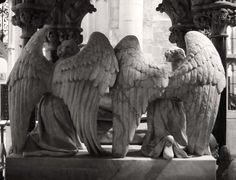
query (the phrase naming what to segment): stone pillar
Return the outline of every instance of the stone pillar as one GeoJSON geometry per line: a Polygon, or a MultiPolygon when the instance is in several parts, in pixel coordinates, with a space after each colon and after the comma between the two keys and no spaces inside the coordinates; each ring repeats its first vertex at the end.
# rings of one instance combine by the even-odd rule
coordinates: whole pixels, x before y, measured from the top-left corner
{"type": "Polygon", "coordinates": [[[20,27],[16,26],[13,25],[11,21],[11,17],[13,16],[13,12],[11,10],[12,1],[9,1],[9,24],[8,47],[8,74],[10,73],[15,63],[21,52],[22,48],[22,39],[20,38],[21,34],[21,30],[20,27]]]}
{"type": "Polygon", "coordinates": [[[92,32],[96,31],[95,26],[96,15],[94,14],[88,14],[90,15],[86,15],[82,22],[81,26],[83,30],[82,32],[83,38],[83,44],[86,44],[87,43],[90,36],[92,32]]]}
{"type": "Polygon", "coordinates": [[[127,35],[133,35],[137,36],[141,45],[142,45],[142,41],[143,37],[142,38],[143,30],[143,0],[120,0],[119,9],[119,22],[120,38],[122,38],[127,35]]]}
{"type": "Polygon", "coordinates": [[[96,0],[96,4],[95,6],[97,10],[96,14],[95,27],[96,31],[97,31],[104,33],[108,38],[109,30],[109,6],[108,1],[110,0],[96,0]]]}
{"type": "Polygon", "coordinates": [[[118,43],[120,39],[119,34],[119,7],[120,9],[119,4],[119,0],[110,0],[109,3],[109,10],[110,8],[109,17],[110,21],[109,22],[109,39],[112,45],[114,46],[118,43]]]}
{"type": "Polygon", "coordinates": [[[58,0],[53,3],[53,9],[51,10],[50,17],[49,21],[47,21],[45,26],[50,29],[49,30],[46,40],[47,44],[48,47],[51,52],[51,56],[50,60],[54,62],[57,60],[56,51],[57,48],[60,43],[65,40],[73,39],[77,44],[81,44],[83,41],[82,31],[81,24],[84,17],[87,13],[91,13],[97,11],[94,7],[90,2],[90,0],[83,0],[79,1],[71,0],[67,1],[58,0]]]}
{"type": "Polygon", "coordinates": [[[108,38],[109,34],[109,1],[107,0],[91,0],[91,2],[96,8],[97,9],[96,14],[86,15],[82,22],[82,23],[81,27],[83,28],[83,32],[82,33],[84,38],[83,40],[83,44],[86,44],[91,34],[96,31],[101,32],[107,36],[108,38]]]}

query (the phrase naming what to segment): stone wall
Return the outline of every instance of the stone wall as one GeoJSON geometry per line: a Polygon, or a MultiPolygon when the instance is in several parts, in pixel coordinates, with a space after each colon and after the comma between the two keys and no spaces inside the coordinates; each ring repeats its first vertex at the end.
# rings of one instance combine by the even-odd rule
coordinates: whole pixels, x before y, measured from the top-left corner
{"type": "MultiPolygon", "coordinates": [[[[129,0],[125,6],[121,1],[123,0],[111,0],[107,1],[101,0],[96,1],[92,1],[97,9],[97,12],[92,14],[88,14],[84,20],[83,19],[83,24],[85,25],[84,21],[89,21],[86,26],[84,26],[84,38],[85,42],[84,43],[88,40],[88,36],[94,31],[98,31],[100,29],[92,24],[99,24],[94,21],[101,21],[108,20],[109,22],[108,27],[109,25],[108,37],[112,45],[115,46],[125,34],[129,34],[130,33],[136,35],[136,30],[138,36],[142,31],[142,37],[139,37],[140,43],[147,58],[153,58],[161,62],[163,58],[164,51],[174,45],[169,42],[169,27],[171,26],[171,22],[169,18],[166,14],[157,12],[156,8],[163,0],[140,0],[136,2],[129,0]],[[121,22],[121,13],[123,13],[126,12],[128,17],[131,14],[136,15],[135,18],[129,17],[123,21],[134,21],[143,23],[142,29],[136,29],[131,27],[127,27],[127,33],[123,32],[121,22]],[[104,1],[102,2],[108,3],[108,11],[109,17],[105,19],[99,19],[94,17],[97,13],[106,12],[106,10],[101,9],[102,7],[97,5],[99,1],[104,1]],[[143,4],[143,12],[138,12],[140,9],[140,4],[143,4]],[[143,14],[143,18],[137,17],[141,13],[143,14]],[[133,2],[133,6],[129,5],[133,2]],[[121,4],[124,6],[120,8],[121,4]]],[[[132,26],[132,23],[128,24],[132,26]]],[[[133,23],[134,25],[137,23],[133,23]]]]}
{"type": "Polygon", "coordinates": [[[169,36],[170,32],[169,31],[169,27],[171,26],[171,22],[169,18],[165,13],[161,13],[156,11],[156,6],[157,8],[158,4],[162,2],[162,0],[145,0],[144,3],[144,12],[143,19],[144,17],[143,24],[143,50],[145,53],[146,57],[151,57],[160,62],[164,59],[161,57],[163,57],[165,50],[169,48],[175,46],[169,42],[169,36]]]}

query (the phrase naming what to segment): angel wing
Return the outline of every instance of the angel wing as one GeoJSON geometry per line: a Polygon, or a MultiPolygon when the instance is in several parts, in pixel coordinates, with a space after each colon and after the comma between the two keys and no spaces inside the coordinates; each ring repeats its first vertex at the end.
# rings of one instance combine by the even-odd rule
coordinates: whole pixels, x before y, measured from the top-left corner
{"type": "Polygon", "coordinates": [[[46,29],[41,29],[35,33],[24,48],[14,67],[11,72],[8,80],[9,94],[9,112],[11,124],[12,141],[13,151],[15,153],[22,153],[23,148],[26,141],[26,138],[28,131],[30,119],[31,114],[36,105],[39,101],[41,97],[45,92],[49,91],[49,87],[50,79],[52,71],[52,64],[44,57],[42,52],[43,42],[46,35],[46,29]]]}
{"type": "Polygon", "coordinates": [[[169,70],[165,67],[159,67],[153,62],[149,62],[143,57],[138,40],[135,36],[127,36],[119,42],[115,48],[116,57],[117,57],[120,69],[120,71],[115,85],[112,89],[113,113],[113,128],[114,132],[113,137],[113,155],[119,157],[124,157],[127,153],[129,144],[132,140],[136,129],[139,124],[141,115],[145,112],[149,101],[153,101],[156,97],[160,97],[164,89],[168,84],[169,70]]]}
{"type": "Polygon", "coordinates": [[[175,70],[173,75],[170,79],[170,83],[167,92],[167,96],[174,96],[180,98],[184,103],[186,111],[188,144],[188,151],[192,154],[202,155],[210,153],[208,149],[210,135],[214,124],[218,109],[221,91],[222,92],[225,87],[226,83],[224,69],[219,55],[213,44],[207,37],[200,33],[195,31],[190,31],[185,35],[185,39],[187,51],[187,56],[183,58],[183,63],[175,70]]]}
{"type": "Polygon", "coordinates": [[[102,33],[94,32],[91,36],[86,46],[82,50],[82,51],[71,57],[63,60],[60,60],[56,66],[53,77],[53,90],[54,94],[62,98],[68,107],[72,117],[73,122],[76,128],[77,133],[86,146],[88,150],[91,154],[98,154],[103,152],[97,137],[97,131],[96,127],[97,115],[100,97],[104,94],[106,90],[114,84],[118,70],[118,66],[114,51],[107,38],[102,33]]]}

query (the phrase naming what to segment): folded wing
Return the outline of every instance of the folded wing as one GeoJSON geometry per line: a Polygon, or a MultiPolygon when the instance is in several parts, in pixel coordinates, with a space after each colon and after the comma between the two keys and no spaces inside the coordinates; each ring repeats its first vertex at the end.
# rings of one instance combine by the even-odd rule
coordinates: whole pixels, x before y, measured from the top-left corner
{"type": "Polygon", "coordinates": [[[53,79],[53,90],[54,94],[62,98],[68,107],[78,135],[85,144],[88,150],[92,154],[98,154],[104,152],[100,145],[97,135],[97,115],[100,97],[104,94],[109,87],[113,86],[116,79],[116,75],[118,71],[118,66],[114,51],[107,38],[102,33],[94,32],[91,36],[86,46],[78,53],[75,56],[59,61],[55,68],[53,79]]]}
{"type": "Polygon", "coordinates": [[[119,42],[115,48],[116,57],[117,57],[120,69],[120,72],[117,78],[116,85],[112,88],[113,100],[113,111],[114,115],[113,122],[114,135],[113,140],[113,152],[114,156],[121,157],[125,156],[128,150],[128,145],[132,140],[136,129],[139,124],[141,115],[145,112],[149,102],[160,96],[163,92],[164,88],[168,85],[168,75],[169,77],[168,69],[164,67],[158,67],[155,63],[151,61],[147,61],[142,54],[138,40],[135,36],[127,36],[119,42]]]}
{"type": "Polygon", "coordinates": [[[9,112],[11,124],[11,127],[13,151],[15,153],[22,153],[29,127],[30,120],[31,114],[37,104],[44,93],[50,90],[49,87],[50,79],[52,72],[52,65],[43,55],[42,51],[44,39],[46,35],[46,29],[41,29],[35,33],[24,48],[22,52],[10,74],[8,82],[9,90],[9,112]]]}
{"type": "Polygon", "coordinates": [[[195,31],[190,31],[185,35],[185,39],[187,51],[187,55],[184,60],[182,64],[175,71],[173,75],[170,79],[170,83],[169,88],[170,88],[169,95],[171,96],[175,96],[181,99],[184,103],[186,111],[187,125],[188,145],[188,149],[190,153],[199,155],[208,154],[210,153],[208,149],[209,141],[211,132],[213,128],[219,105],[220,95],[224,88],[225,88],[226,82],[224,69],[219,55],[217,51],[212,43],[207,37],[200,33],[195,31]]]}

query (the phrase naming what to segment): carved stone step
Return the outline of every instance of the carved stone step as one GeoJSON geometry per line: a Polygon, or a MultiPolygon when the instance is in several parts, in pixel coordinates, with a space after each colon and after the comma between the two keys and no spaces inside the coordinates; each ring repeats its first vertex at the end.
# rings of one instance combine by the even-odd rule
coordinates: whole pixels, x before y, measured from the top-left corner
{"type": "Polygon", "coordinates": [[[106,157],[102,158],[88,156],[86,152],[82,152],[78,156],[74,157],[55,158],[55,157],[30,157],[25,158],[12,156],[7,158],[6,163],[6,180],[50,180],[54,179],[61,180],[79,180],[77,179],[86,180],[128,180],[132,179],[139,180],[191,180],[215,180],[216,164],[215,159],[210,156],[197,157],[186,159],[174,159],[170,161],[159,159],[152,159],[144,157],[140,157],[141,153],[137,150],[141,147],[135,146],[131,146],[131,149],[127,157],[123,159],[115,159],[111,157],[106,157]]]}

